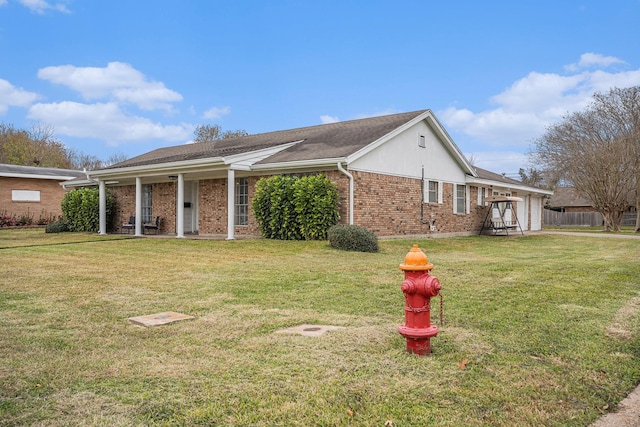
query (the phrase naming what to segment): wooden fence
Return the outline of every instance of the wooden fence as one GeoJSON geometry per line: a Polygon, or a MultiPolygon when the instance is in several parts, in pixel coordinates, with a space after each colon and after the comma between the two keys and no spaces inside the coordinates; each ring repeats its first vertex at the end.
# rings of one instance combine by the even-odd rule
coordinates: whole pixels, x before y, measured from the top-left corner
{"type": "MultiPolygon", "coordinates": [[[[551,226],[603,226],[603,216],[598,212],[560,212],[544,209],[544,224],[551,226]]],[[[635,226],[636,218],[636,213],[624,213],[621,225],[626,226],[635,226]]]]}
{"type": "Polygon", "coordinates": [[[603,225],[603,216],[598,212],[560,212],[544,209],[544,224],[550,226],[598,226],[603,225]]]}

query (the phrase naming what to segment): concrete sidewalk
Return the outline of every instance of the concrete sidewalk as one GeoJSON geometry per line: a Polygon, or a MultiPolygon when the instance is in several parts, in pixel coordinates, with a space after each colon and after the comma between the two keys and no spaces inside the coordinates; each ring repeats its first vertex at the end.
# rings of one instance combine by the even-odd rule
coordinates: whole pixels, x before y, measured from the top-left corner
{"type": "Polygon", "coordinates": [[[591,425],[591,427],[636,427],[640,426],[640,386],[638,386],[630,395],[620,402],[615,412],[607,414],[591,425]]]}

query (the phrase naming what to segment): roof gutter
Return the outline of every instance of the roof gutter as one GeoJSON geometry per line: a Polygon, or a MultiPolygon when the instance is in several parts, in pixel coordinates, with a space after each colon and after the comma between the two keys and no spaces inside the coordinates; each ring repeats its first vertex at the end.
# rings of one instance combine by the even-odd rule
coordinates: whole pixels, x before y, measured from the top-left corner
{"type": "Polygon", "coordinates": [[[106,176],[127,175],[146,174],[155,174],[171,172],[179,172],[177,171],[202,166],[211,166],[215,165],[224,166],[224,159],[217,157],[219,158],[210,158],[173,162],[169,162],[145,165],[108,169],[104,169],[86,172],[88,176],[93,176],[97,177],[106,176]]]}
{"type": "Polygon", "coordinates": [[[552,195],[555,193],[552,191],[543,189],[529,186],[522,184],[512,183],[480,178],[467,177],[466,182],[470,184],[490,185],[524,191],[546,195],[552,195]]]}
{"type": "Polygon", "coordinates": [[[337,165],[338,170],[349,178],[349,225],[354,225],[354,179],[353,175],[349,173],[346,169],[345,170],[340,162],[338,162],[337,165]]]}
{"type": "Polygon", "coordinates": [[[48,175],[40,174],[35,174],[15,173],[5,172],[0,174],[0,176],[4,177],[19,178],[38,179],[63,181],[77,178],[77,176],[48,175]]]}
{"type": "Polygon", "coordinates": [[[303,169],[309,168],[332,167],[337,163],[346,161],[344,157],[336,158],[315,159],[273,163],[259,163],[251,165],[251,170],[255,171],[272,170],[280,170],[303,169]]]}

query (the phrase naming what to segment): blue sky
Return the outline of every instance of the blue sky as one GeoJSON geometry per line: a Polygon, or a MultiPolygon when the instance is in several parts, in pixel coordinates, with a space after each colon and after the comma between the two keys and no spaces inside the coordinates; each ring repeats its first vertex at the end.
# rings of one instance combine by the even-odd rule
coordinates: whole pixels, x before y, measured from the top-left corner
{"type": "Polygon", "coordinates": [[[0,122],[28,129],[37,121],[54,127],[56,138],[75,150],[104,159],[119,152],[131,157],[159,147],[188,143],[197,124],[218,124],[225,130],[241,129],[258,133],[428,108],[436,114],[460,149],[480,167],[517,177],[518,168],[527,166],[526,153],[548,125],[587,105],[593,92],[640,84],[640,0],[576,1],[403,1],[351,0],[299,1],[79,0],[0,0],[0,122]]]}

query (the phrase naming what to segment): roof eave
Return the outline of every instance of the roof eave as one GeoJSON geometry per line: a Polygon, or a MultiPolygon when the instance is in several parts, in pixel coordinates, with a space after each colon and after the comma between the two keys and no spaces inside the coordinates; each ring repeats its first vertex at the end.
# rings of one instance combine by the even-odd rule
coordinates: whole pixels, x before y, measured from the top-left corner
{"type": "Polygon", "coordinates": [[[470,184],[474,184],[507,188],[515,190],[525,191],[533,193],[548,195],[553,195],[553,191],[541,189],[536,187],[533,187],[522,184],[503,182],[499,181],[475,177],[467,176],[466,182],[470,184]]]}
{"type": "Polygon", "coordinates": [[[313,159],[287,162],[283,162],[259,164],[252,165],[251,170],[255,171],[274,170],[292,170],[312,168],[335,167],[339,163],[347,163],[347,159],[344,157],[339,157],[335,158],[313,159]]]}
{"type": "Polygon", "coordinates": [[[117,176],[133,176],[152,175],[164,173],[180,173],[180,171],[186,171],[193,168],[205,165],[212,166],[219,166],[226,167],[224,158],[219,157],[213,158],[206,158],[174,162],[169,162],[146,165],[109,169],[96,170],[87,172],[88,177],[103,178],[107,178],[117,176]]]}
{"type": "Polygon", "coordinates": [[[64,176],[56,175],[58,176],[50,175],[29,174],[17,173],[12,173],[8,172],[6,173],[0,173],[0,176],[5,177],[16,178],[39,179],[55,180],[62,181],[78,178],[78,176],[64,176]]]}
{"type": "Polygon", "coordinates": [[[430,124],[442,137],[446,147],[451,154],[454,154],[460,164],[463,168],[464,172],[474,177],[478,177],[477,171],[475,169],[467,159],[448,133],[446,130],[435,116],[431,110],[428,110],[428,114],[425,118],[430,124]]]}

